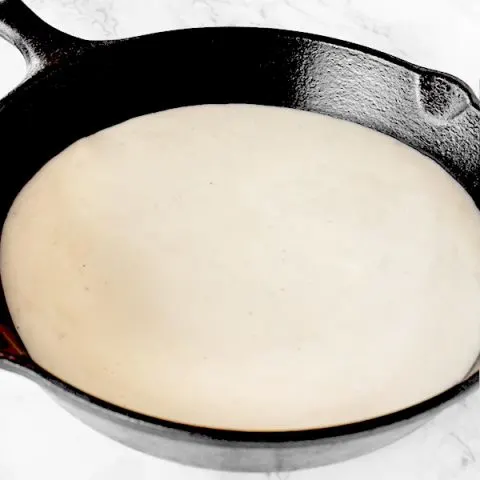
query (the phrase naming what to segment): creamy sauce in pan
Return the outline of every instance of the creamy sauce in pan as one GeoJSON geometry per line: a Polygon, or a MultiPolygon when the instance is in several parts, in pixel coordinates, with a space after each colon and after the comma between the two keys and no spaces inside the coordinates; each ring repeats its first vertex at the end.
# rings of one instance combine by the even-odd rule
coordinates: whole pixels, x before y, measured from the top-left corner
{"type": "Polygon", "coordinates": [[[14,321],[33,359],[46,369],[81,390],[128,409],[179,422],[240,430],[291,430],[334,425],[366,419],[407,407],[445,390],[463,378],[475,360],[480,346],[480,216],[468,194],[433,161],[388,137],[359,126],[320,115],[271,107],[233,105],[188,107],[136,118],[75,143],[47,164],[18,195],[5,224],[1,244],[2,281],[14,321]]]}

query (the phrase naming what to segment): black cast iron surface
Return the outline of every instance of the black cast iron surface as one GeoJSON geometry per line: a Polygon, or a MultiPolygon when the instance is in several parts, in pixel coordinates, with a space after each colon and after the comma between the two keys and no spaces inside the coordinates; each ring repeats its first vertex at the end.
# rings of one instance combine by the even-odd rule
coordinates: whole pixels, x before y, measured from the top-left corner
{"type": "MultiPolygon", "coordinates": [[[[479,206],[480,199],[480,103],[471,90],[457,78],[417,66],[376,51],[334,39],[280,30],[232,27],[183,30],[109,42],[92,42],[72,37],[52,28],[40,20],[19,0],[0,0],[0,33],[22,51],[29,67],[26,80],[0,103],[0,220],[2,224],[15,197],[22,187],[49,159],[80,138],[133,117],[180,106],[213,103],[246,103],[287,107],[317,112],[352,121],[389,135],[413,147],[434,159],[464,187],[479,206]]],[[[30,358],[13,326],[2,290],[0,297],[0,366],[23,375],[41,385],[66,409],[96,430],[138,450],[177,462],[214,469],[246,471],[277,471],[307,468],[345,460],[375,450],[411,432],[441,410],[478,387],[479,376],[476,370],[464,381],[432,399],[396,413],[368,421],[339,427],[293,432],[241,432],[210,429],[178,424],[137,414],[109,404],[79,391],[46,372],[30,358]]]]}

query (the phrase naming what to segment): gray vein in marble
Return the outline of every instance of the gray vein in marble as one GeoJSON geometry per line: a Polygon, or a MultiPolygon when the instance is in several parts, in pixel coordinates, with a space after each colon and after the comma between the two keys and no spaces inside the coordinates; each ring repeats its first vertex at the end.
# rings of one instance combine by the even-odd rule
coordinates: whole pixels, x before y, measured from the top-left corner
{"type": "Polygon", "coordinates": [[[464,455],[462,458],[462,465],[470,464],[470,463],[475,462],[476,462],[476,457],[472,450],[466,442],[457,434],[453,432],[450,432],[449,434],[451,438],[452,438],[458,442],[462,448],[464,455]],[[464,464],[464,460],[467,462],[464,464]]]}
{"type": "MultiPolygon", "coordinates": [[[[54,2],[57,8],[61,8],[62,11],[67,12],[74,17],[76,21],[80,21],[88,23],[93,26],[101,34],[101,38],[112,38],[118,35],[117,29],[118,23],[117,19],[112,15],[113,7],[115,0],[58,0],[47,2],[44,0],[25,0],[25,3],[36,12],[45,12],[45,19],[56,26],[52,19],[51,13],[54,2]]],[[[62,27],[58,24],[58,28],[62,27]]]]}
{"type": "Polygon", "coordinates": [[[265,474],[267,475],[267,479],[272,480],[290,480],[293,474],[288,472],[286,473],[281,473],[273,472],[275,473],[265,474]]]}

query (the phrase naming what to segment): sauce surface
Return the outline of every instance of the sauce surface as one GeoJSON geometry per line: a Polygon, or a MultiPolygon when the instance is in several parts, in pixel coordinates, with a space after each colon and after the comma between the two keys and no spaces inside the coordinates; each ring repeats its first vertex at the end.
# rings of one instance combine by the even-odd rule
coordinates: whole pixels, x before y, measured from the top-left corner
{"type": "Polygon", "coordinates": [[[480,351],[480,215],[468,194],[433,161],[393,139],[360,126],[321,115],[279,108],[248,105],[208,105],[176,109],[136,118],[76,142],[48,163],[25,187],[12,205],[1,239],[1,270],[3,287],[16,326],[33,359],[50,372],[78,388],[110,402],[138,412],[182,423],[241,430],[294,430],[343,424],[386,414],[420,402],[452,386],[464,377],[480,351]]]}

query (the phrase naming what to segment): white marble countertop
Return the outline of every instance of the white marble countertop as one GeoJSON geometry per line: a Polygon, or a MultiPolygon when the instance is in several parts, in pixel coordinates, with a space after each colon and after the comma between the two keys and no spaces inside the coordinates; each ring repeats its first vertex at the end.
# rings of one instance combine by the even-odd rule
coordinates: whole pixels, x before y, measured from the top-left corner
{"type": "MultiPolygon", "coordinates": [[[[345,480],[349,479],[392,480],[472,480],[480,478],[480,392],[447,410],[425,427],[392,446],[355,460],[314,470],[284,474],[236,474],[206,471],[181,466],[146,456],[122,446],[90,430],[63,411],[35,385],[12,374],[0,371],[0,480],[27,480],[38,479],[61,480],[258,480],[267,478],[285,480],[345,480]]],[[[461,78],[478,94],[480,89],[480,1],[474,0],[233,0],[27,0],[27,4],[40,16],[51,24],[71,34],[90,39],[110,39],[179,28],[215,25],[249,25],[279,27],[328,35],[371,46],[427,67],[445,71],[461,78]]],[[[20,81],[25,70],[21,55],[12,47],[0,39],[0,98],[20,81]]]]}

